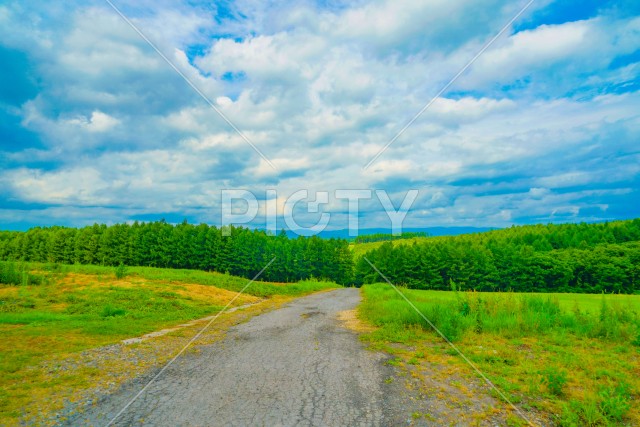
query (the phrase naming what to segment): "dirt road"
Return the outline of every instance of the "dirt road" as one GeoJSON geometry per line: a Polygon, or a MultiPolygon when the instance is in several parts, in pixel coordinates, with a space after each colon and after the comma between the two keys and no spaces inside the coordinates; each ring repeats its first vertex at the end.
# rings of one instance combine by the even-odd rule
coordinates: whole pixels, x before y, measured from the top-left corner
{"type": "MultiPolygon", "coordinates": [[[[231,329],[223,341],[201,347],[199,352],[182,355],[116,420],[115,425],[256,426],[347,426],[406,425],[406,412],[397,408],[398,390],[390,390],[397,385],[385,380],[393,375],[392,368],[384,364],[385,356],[364,349],[356,334],[342,327],[336,318],[337,312],[352,309],[359,303],[360,295],[357,289],[341,289],[295,300],[282,308],[256,317],[231,329]]],[[[117,392],[106,397],[82,414],[67,420],[69,425],[105,425],[146,384],[144,378],[124,386],[117,392]]]]}

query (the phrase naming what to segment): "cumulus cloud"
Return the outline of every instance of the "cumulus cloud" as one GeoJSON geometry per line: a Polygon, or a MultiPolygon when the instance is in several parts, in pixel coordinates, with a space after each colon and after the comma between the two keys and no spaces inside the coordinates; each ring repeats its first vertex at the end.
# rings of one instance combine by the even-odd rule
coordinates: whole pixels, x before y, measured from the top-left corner
{"type": "MultiPolygon", "coordinates": [[[[537,1],[524,17],[526,29],[511,28],[411,125],[368,170],[361,169],[444,85],[523,5],[516,2],[455,0],[325,2],[265,2],[240,0],[211,7],[199,2],[122,2],[123,11],[215,106],[278,167],[276,171],[135,32],[103,3],[71,2],[66,5],[11,1],[0,7],[0,44],[25,53],[38,88],[10,108],[21,129],[37,134],[42,146],[9,151],[0,145],[2,198],[49,206],[24,213],[34,223],[59,216],[42,215],[48,209],[69,210],[68,222],[79,223],[95,218],[115,221],[168,212],[202,221],[218,222],[218,195],[223,188],[277,189],[279,205],[295,190],[326,191],[349,188],[384,188],[397,198],[413,187],[422,191],[406,222],[412,226],[459,224],[501,226],[517,222],[634,216],[636,210],[620,208],[638,195],[637,141],[640,133],[637,47],[640,41],[640,18],[603,8],[591,17],[544,21],[554,15],[555,1],[537,1]]],[[[385,226],[385,215],[375,200],[363,204],[363,227],[385,226]]],[[[345,205],[331,204],[339,228],[346,227],[345,205]]],[[[16,211],[0,209],[0,217],[14,218],[16,211]]]]}
{"type": "Polygon", "coordinates": [[[90,117],[87,118],[83,117],[75,118],[68,121],[69,124],[82,128],[90,132],[106,132],[121,122],[119,120],[100,111],[97,110],[92,112],[90,117]]]}

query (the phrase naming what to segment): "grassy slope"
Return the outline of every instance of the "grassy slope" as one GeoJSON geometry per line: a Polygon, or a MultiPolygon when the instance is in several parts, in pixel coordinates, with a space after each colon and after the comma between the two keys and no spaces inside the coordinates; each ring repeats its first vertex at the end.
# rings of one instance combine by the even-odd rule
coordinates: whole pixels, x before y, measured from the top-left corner
{"type": "MultiPolygon", "coordinates": [[[[640,391],[640,296],[565,294],[545,294],[541,295],[468,293],[456,295],[452,292],[403,290],[409,299],[455,343],[467,357],[516,403],[557,425],[640,425],[640,410],[632,404],[640,391]]],[[[398,355],[398,363],[414,365],[418,372],[438,372],[437,366],[444,367],[441,382],[450,381],[452,373],[461,372],[470,377],[474,374],[463,360],[438,336],[415,313],[389,286],[378,284],[363,287],[365,299],[359,310],[363,320],[379,327],[376,331],[362,337],[375,346],[398,355]],[[402,346],[391,344],[398,342],[406,344],[402,346]]],[[[515,426],[521,421],[513,413],[510,419],[515,426]]]]}
{"type": "MultiPolygon", "coordinates": [[[[356,258],[358,258],[363,255],[367,252],[378,247],[387,242],[388,241],[377,241],[379,242],[357,243],[351,243],[350,248],[356,258]]],[[[446,238],[452,236],[438,236],[436,237],[418,237],[406,239],[398,239],[389,241],[395,246],[401,244],[408,245],[412,244],[415,242],[419,243],[428,240],[441,239],[446,238]]]]}
{"type": "MultiPolygon", "coordinates": [[[[14,286],[0,285],[0,424],[14,420],[30,402],[31,396],[53,385],[39,378],[37,366],[53,358],[63,358],[86,349],[118,342],[125,338],[139,336],[149,332],[181,324],[189,320],[201,318],[219,312],[249,281],[245,279],[222,274],[197,271],[144,268],[129,268],[127,277],[116,279],[113,268],[90,266],[55,266],[54,271],[42,272],[46,265],[30,265],[33,270],[46,276],[45,284],[34,286],[14,286]]],[[[334,287],[332,283],[309,281],[292,284],[254,282],[234,302],[233,307],[260,301],[264,298],[283,296],[291,297],[334,287]]],[[[79,379],[70,374],[56,382],[58,386],[78,384],[79,379]]]]}

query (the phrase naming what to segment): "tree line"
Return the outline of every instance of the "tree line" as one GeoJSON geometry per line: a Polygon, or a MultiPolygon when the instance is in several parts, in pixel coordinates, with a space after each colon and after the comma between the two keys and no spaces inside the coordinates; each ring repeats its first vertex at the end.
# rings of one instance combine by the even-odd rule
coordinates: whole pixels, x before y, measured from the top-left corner
{"type": "Polygon", "coordinates": [[[191,269],[220,272],[248,278],[252,278],[275,257],[274,262],[260,275],[260,280],[282,282],[292,282],[311,278],[326,279],[343,284],[352,282],[353,258],[347,241],[338,239],[322,239],[317,237],[289,239],[284,232],[276,236],[263,231],[231,226],[223,234],[221,228],[204,224],[194,225],[184,222],[175,226],[160,220],[156,222],[108,225],[96,224],[82,228],[54,227],[37,227],[24,232],[0,231],[0,260],[72,264],[120,265],[191,269]]]}
{"type": "Polygon", "coordinates": [[[379,282],[381,278],[366,261],[364,256],[372,263],[393,283],[406,285],[411,288],[447,290],[453,287],[464,290],[493,291],[552,292],[581,292],[592,293],[607,292],[632,293],[640,291],[640,219],[607,223],[522,226],[476,234],[432,238],[410,244],[402,244],[387,242],[369,251],[357,261],[354,279],[356,284],[379,282]]]}
{"type": "Polygon", "coordinates": [[[448,290],[454,287],[460,290],[546,292],[610,292],[631,293],[640,291],[640,219],[607,223],[522,226],[467,235],[432,237],[414,240],[409,244],[402,240],[388,241],[368,251],[355,262],[347,240],[341,239],[322,239],[317,236],[290,238],[283,232],[276,236],[263,231],[231,226],[223,233],[221,228],[204,224],[194,225],[184,222],[173,226],[165,221],[112,225],[96,224],[82,228],[52,227],[37,227],[24,232],[0,231],[0,260],[74,264],[120,265],[194,269],[221,272],[252,279],[274,256],[274,261],[259,279],[268,281],[293,282],[314,277],[339,283],[359,285],[383,281],[363,257],[368,259],[391,281],[411,288],[448,290]]]}

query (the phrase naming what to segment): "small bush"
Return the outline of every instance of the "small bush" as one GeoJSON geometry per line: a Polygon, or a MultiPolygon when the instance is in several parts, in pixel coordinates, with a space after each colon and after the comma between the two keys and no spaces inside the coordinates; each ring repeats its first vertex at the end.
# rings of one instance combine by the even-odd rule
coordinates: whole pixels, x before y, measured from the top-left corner
{"type": "Polygon", "coordinates": [[[126,266],[122,263],[120,263],[115,269],[115,273],[116,279],[120,280],[124,278],[128,275],[128,270],[126,266]]]}
{"type": "Polygon", "coordinates": [[[23,273],[22,269],[13,262],[0,262],[0,284],[14,285],[18,285],[22,284],[23,278],[23,273]]]}
{"type": "Polygon", "coordinates": [[[0,262],[0,284],[13,285],[39,285],[45,282],[45,279],[42,275],[32,274],[28,271],[27,265],[20,263],[20,264],[13,262],[0,262]]]}

